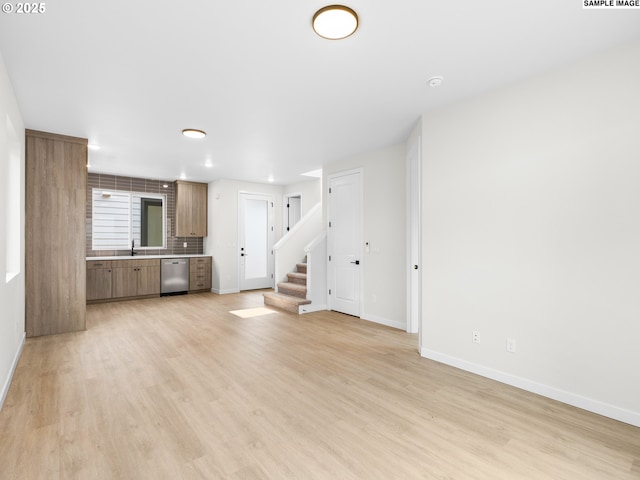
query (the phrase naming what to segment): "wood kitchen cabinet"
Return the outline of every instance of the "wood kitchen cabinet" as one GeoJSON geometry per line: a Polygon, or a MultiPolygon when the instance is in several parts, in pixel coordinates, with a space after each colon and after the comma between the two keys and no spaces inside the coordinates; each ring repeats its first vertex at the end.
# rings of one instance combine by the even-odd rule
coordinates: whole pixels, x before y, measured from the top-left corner
{"type": "Polygon", "coordinates": [[[112,298],[112,270],[111,261],[87,261],[87,301],[100,300],[104,300],[112,298]]]}
{"type": "Polygon", "coordinates": [[[212,257],[192,257],[190,260],[190,268],[189,291],[211,291],[212,271],[212,257]]]}
{"type": "Polygon", "coordinates": [[[59,135],[26,129],[25,134],[25,286],[25,310],[26,332],[28,337],[84,330],[86,326],[86,305],[85,218],[87,183],[87,139],[59,135]]]}
{"type": "Polygon", "coordinates": [[[203,237],[207,236],[207,200],[208,185],[203,183],[190,182],[177,180],[175,183],[175,192],[176,196],[175,209],[175,236],[180,237],[203,237]]]}
{"type": "Polygon", "coordinates": [[[87,301],[95,303],[112,299],[123,299],[129,297],[155,296],[160,294],[160,259],[143,259],[128,260],[90,260],[86,262],[87,277],[86,279],[87,301]]]}
{"type": "Polygon", "coordinates": [[[160,259],[135,259],[133,260],[116,260],[112,261],[112,298],[133,297],[156,295],[160,293],[160,259]]]}

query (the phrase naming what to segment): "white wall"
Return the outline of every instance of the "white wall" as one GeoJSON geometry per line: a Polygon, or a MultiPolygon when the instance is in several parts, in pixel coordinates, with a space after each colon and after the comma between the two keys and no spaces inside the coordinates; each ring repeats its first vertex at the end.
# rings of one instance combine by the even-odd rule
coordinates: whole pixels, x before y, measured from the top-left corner
{"type": "Polygon", "coordinates": [[[24,343],[25,333],[25,313],[24,234],[24,187],[25,183],[24,168],[24,127],[22,119],[2,57],[0,55],[0,181],[2,185],[0,192],[0,271],[2,275],[0,281],[0,408],[4,401],[12,374],[24,343]],[[19,260],[16,266],[8,267],[14,274],[10,279],[4,274],[8,271],[7,260],[7,234],[12,234],[9,230],[7,213],[14,209],[18,210],[20,231],[18,252],[19,260]],[[19,185],[18,200],[7,199],[7,188],[4,183],[9,175],[8,167],[12,156],[19,155],[19,185]]]}
{"type": "Polygon", "coordinates": [[[317,204],[322,201],[322,194],[321,179],[318,178],[292,184],[283,187],[283,197],[290,194],[301,193],[301,216],[303,216],[317,204]]]}
{"type": "Polygon", "coordinates": [[[238,240],[238,195],[239,191],[272,195],[274,202],[274,241],[278,242],[282,228],[282,186],[245,182],[225,179],[221,179],[210,183],[208,191],[208,237],[205,238],[204,251],[207,255],[213,255],[212,290],[220,294],[239,292],[238,267],[239,263],[238,240]]]}
{"type": "Polygon", "coordinates": [[[640,42],[635,43],[423,116],[422,133],[423,310],[422,353],[426,356],[484,374],[640,426],[640,42]],[[517,339],[517,353],[506,353],[506,337],[517,339]],[[471,343],[472,330],[480,331],[481,344],[471,343]]]}
{"type": "MultiPolygon", "coordinates": [[[[362,167],[364,171],[363,178],[364,201],[363,206],[363,240],[370,243],[370,253],[364,253],[363,270],[363,292],[364,294],[361,318],[403,329],[406,329],[406,241],[405,144],[400,144],[327,165],[323,169],[324,180],[323,185],[327,185],[326,177],[331,174],[362,167]]],[[[326,224],[326,205],[325,207],[325,226],[326,224]]]]}

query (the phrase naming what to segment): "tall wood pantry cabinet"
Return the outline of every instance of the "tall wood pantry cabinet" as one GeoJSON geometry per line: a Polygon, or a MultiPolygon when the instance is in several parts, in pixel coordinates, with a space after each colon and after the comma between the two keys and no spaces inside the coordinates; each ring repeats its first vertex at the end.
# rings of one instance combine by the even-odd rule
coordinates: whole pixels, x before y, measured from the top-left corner
{"type": "Polygon", "coordinates": [[[175,208],[175,236],[180,237],[203,237],[207,236],[207,204],[208,184],[192,182],[179,180],[175,182],[175,193],[176,197],[175,208]]]}
{"type": "Polygon", "coordinates": [[[26,332],[28,337],[84,330],[86,307],[85,216],[87,180],[87,139],[78,138],[30,130],[26,130],[26,159],[25,230],[26,332]]]}

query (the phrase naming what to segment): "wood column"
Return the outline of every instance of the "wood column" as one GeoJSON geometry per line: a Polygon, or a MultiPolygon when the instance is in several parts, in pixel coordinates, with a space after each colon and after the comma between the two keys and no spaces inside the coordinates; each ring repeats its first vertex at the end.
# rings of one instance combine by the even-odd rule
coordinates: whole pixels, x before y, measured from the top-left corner
{"type": "Polygon", "coordinates": [[[30,130],[26,130],[26,185],[25,238],[26,286],[26,331],[28,337],[84,330],[86,306],[85,217],[87,181],[87,140],[83,139],[30,130]]]}

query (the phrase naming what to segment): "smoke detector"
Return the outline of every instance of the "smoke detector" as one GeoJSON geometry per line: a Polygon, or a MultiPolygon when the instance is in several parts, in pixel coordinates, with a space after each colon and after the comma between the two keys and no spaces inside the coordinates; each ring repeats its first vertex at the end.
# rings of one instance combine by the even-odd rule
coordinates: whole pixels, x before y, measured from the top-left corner
{"type": "Polygon", "coordinates": [[[427,84],[431,87],[435,88],[441,86],[441,85],[443,81],[443,77],[441,76],[432,76],[427,80],[427,84]]]}

